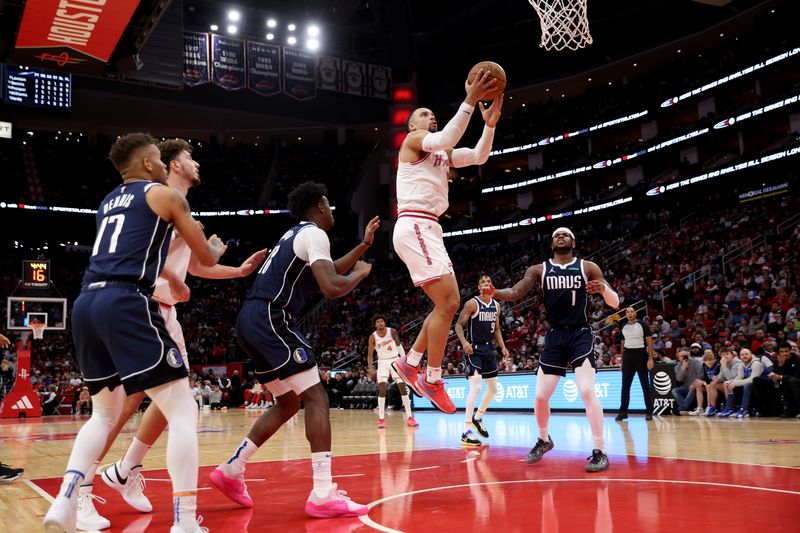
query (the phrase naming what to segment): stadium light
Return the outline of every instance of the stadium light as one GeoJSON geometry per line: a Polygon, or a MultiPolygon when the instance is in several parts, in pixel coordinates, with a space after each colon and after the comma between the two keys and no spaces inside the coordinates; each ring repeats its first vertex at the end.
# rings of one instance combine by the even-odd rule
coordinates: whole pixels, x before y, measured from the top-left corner
{"type": "Polygon", "coordinates": [[[313,39],[308,39],[306,42],[306,48],[309,50],[315,51],[319,49],[320,43],[318,39],[317,39],[311,38],[313,39]]]}
{"type": "Polygon", "coordinates": [[[290,23],[288,26],[288,30],[291,31],[295,31],[296,29],[296,25],[294,23],[290,23]]]}
{"type": "Polygon", "coordinates": [[[228,20],[232,22],[237,22],[240,20],[241,16],[240,12],[235,10],[230,10],[228,13],[228,20]]]}
{"type": "Polygon", "coordinates": [[[216,24],[212,24],[210,27],[210,30],[213,31],[217,31],[219,28],[220,27],[216,24]]]}
{"type": "Polygon", "coordinates": [[[272,33],[267,33],[266,35],[266,39],[270,41],[274,39],[274,34],[272,33]]]}
{"type": "Polygon", "coordinates": [[[316,37],[320,35],[320,29],[318,25],[312,24],[307,28],[307,32],[308,36],[312,37],[316,37]]]}
{"type": "Polygon", "coordinates": [[[227,32],[230,34],[236,34],[238,30],[237,26],[233,25],[229,25],[227,28],[227,32]]]}
{"type": "Polygon", "coordinates": [[[288,44],[292,45],[296,44],[297,40],[294,36],[290,36],[287,40],[288,44]]]}
{"type": "Polygon", "coordinates": [[[271,18],[267,20],[267,27],[271,28],[275,28],[277,26],[277,22],[275,19],[271,18]]]}

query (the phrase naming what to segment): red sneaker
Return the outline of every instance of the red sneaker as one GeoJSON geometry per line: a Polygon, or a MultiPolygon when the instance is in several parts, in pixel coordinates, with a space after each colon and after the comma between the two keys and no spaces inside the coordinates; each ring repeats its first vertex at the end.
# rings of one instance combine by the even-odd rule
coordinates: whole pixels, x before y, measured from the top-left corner
{"type": "Polygon", "coordinates": [[[448,414],[452,414],[456,412],[456,407],[448,395],[444,387],[444,383],[441,379],[432,384],[427,382],[426,376],[420,374],[416,383],[417,387],[424,397],[428,399],[440,410],[448,414]]]}
{"type": "Polygon", "coordinates": [[[249,508],[253,506],[253,499],[249,496],[244,478],[244,470],[238,476],[230,477],[223,471],[222,467],[219,467],[210,473],[209,482],[229,498],[238,504],[244,507],[249,508]]]}
{"type": "Polygon", "coordinates": [[[381,418],[382,419],[379,419],[377,427],[380,429],[386,428],[385,427],[385,419],[381,418]]]}
{"type": "Polygon", "coordinates": [[[406,425],[409,427],[419,427],[419,423],[413,418],[415,417],[409,417],[407,420],[406,425]]]}
{"type": "Polygon", "coordinates": [[[391,364],[392,367],[405,384],[409,386],[412,391],[419,397],[425,396],[417,389],[417,381],[420,376],[423,376],[420,366],[413,366],[407,363],[407,356],[403,356],[395,359],[391,364]]]}

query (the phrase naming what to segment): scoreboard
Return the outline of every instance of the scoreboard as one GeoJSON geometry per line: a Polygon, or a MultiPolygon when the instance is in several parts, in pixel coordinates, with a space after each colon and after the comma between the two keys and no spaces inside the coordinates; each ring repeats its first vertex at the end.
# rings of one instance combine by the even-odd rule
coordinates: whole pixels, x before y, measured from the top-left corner
{"type": "Polygon", "coordinates": [[[23,271],[22,282],[23,288],[34,289],[48,288],[50,281],[50,260],[23,260],[23,271]]]}
{"type": "Polygon", "coordinates": [[[6,65],[2,83],[5,87],[4,100],[6,104],[46,109],[67,111],[71,110],[72,102],[72,79],[70,74],[48,72],[30,67],[6,65]]]}

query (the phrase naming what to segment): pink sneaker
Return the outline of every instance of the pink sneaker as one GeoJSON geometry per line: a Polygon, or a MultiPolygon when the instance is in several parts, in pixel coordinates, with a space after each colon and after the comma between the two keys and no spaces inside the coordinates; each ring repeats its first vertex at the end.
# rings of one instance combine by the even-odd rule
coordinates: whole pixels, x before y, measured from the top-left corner
{"type": "Polygon", "coordinates": [[[409,417],[407,420],[406,425],[409,427],[419,427],[419,423],[416,421],[414,417],[409,417]]]}
{"type": "Polygon", "coordinates": [[[417,387],[424,397],[430,400],[433,405],[445,413],[452,414],[456,412],[456,407],[448,395],[444,387],[444,383],[441,379],[432,384],[427,382],[426,377],[420,373],[417,383],[417,387]]]}
{"type": "Polygon", "coordinates": [[[379,419],[377,427],[380,429],[386,428],[385,427],[385,419],[381,418],[382,419],[379,419]]]}
{"type": "Polygon", "coordinates": [[[321,498],[317,496],[313,489],[311,492],[305,506],[305,511],[308,516],[315,518],[352,517],[366,515],[369,510],[368,506],[360,504],[354,502],[347,496],[345,491],[339,490],[337,484],[334,484],[327,495],[321,498]]]}
{"type": "Polygon", "coordinates": [[[421,365],[416,367],[413,366],[407,363],[407,356],[403,356],[395,359],[391,364],[392,367],[405,384],[419,397],[425,396],[417,389],[417,378],[422,375],[421,365]]]}
{"type": "Polygon", "coordinates": [[[253,507],[253,499],[249,496],[244,478],[244,469],[238,476],[230,477],[223,471],[222,467],[218,467],[210,474],[209,479],[212,485],[218,489],[231,500],[244,507],[249,508],[253,507]]]}

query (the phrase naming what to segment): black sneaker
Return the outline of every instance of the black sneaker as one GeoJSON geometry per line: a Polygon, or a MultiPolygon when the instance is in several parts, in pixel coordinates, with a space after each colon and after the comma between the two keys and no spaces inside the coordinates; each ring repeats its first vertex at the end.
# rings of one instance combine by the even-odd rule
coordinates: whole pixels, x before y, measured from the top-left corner
{"type": "Polygon", "coordinates": [[[534,446],[524,459],[529,464],[534,464],[541,460],[542,456],[549,451],[553,449],[554,445],[552,438],[548,434],[548,441],[546,442],[539,438],[534,446]]]}
{"type": "Polygon", "coordinates": [[[599,472],[607,470],[609,467],[609,460],[606,454],[602,451],[598,449],[594,449],[592,452],[592,456],[586,459],[590,461],[586,464],[585,469],[588,472],[599,472]]]}
{"type": "Polygon", "coordinates": [[[24,474],[24,469],[20,468],[14,468],[0,462],[0,484],[5,484],[13,482],[20,478],[24,474]]]}
{"type": "Polygon", "coordinates": [[[463,433],[461,439],[462,447],[478,447],[482,446],[482,442],[474,436],[470,429],[467,432],[463,433]]]}
{"type": "Polygon", "coordinates": [[[487,438],[489,437],[489,434],[484,423],[483,423],[482,419],[476,419],[473,414],[472,421],[472,425],[478,432],[482,437],[487,438]]]}
{"type": "Polygon", "coordinates": [[[627,413],[624,413],[620,412],[615,418],[616,421],[621,421],[627,419],[628,417],[627,413]]]}
{"type": "MultiPolygon", "coordinates": [[[[653,420],[653,415],[651,414],[646,414],[645,419],[648,421],[653,420]]],[[[680,416],[679,414],[678,416],[680,416]]]]}

